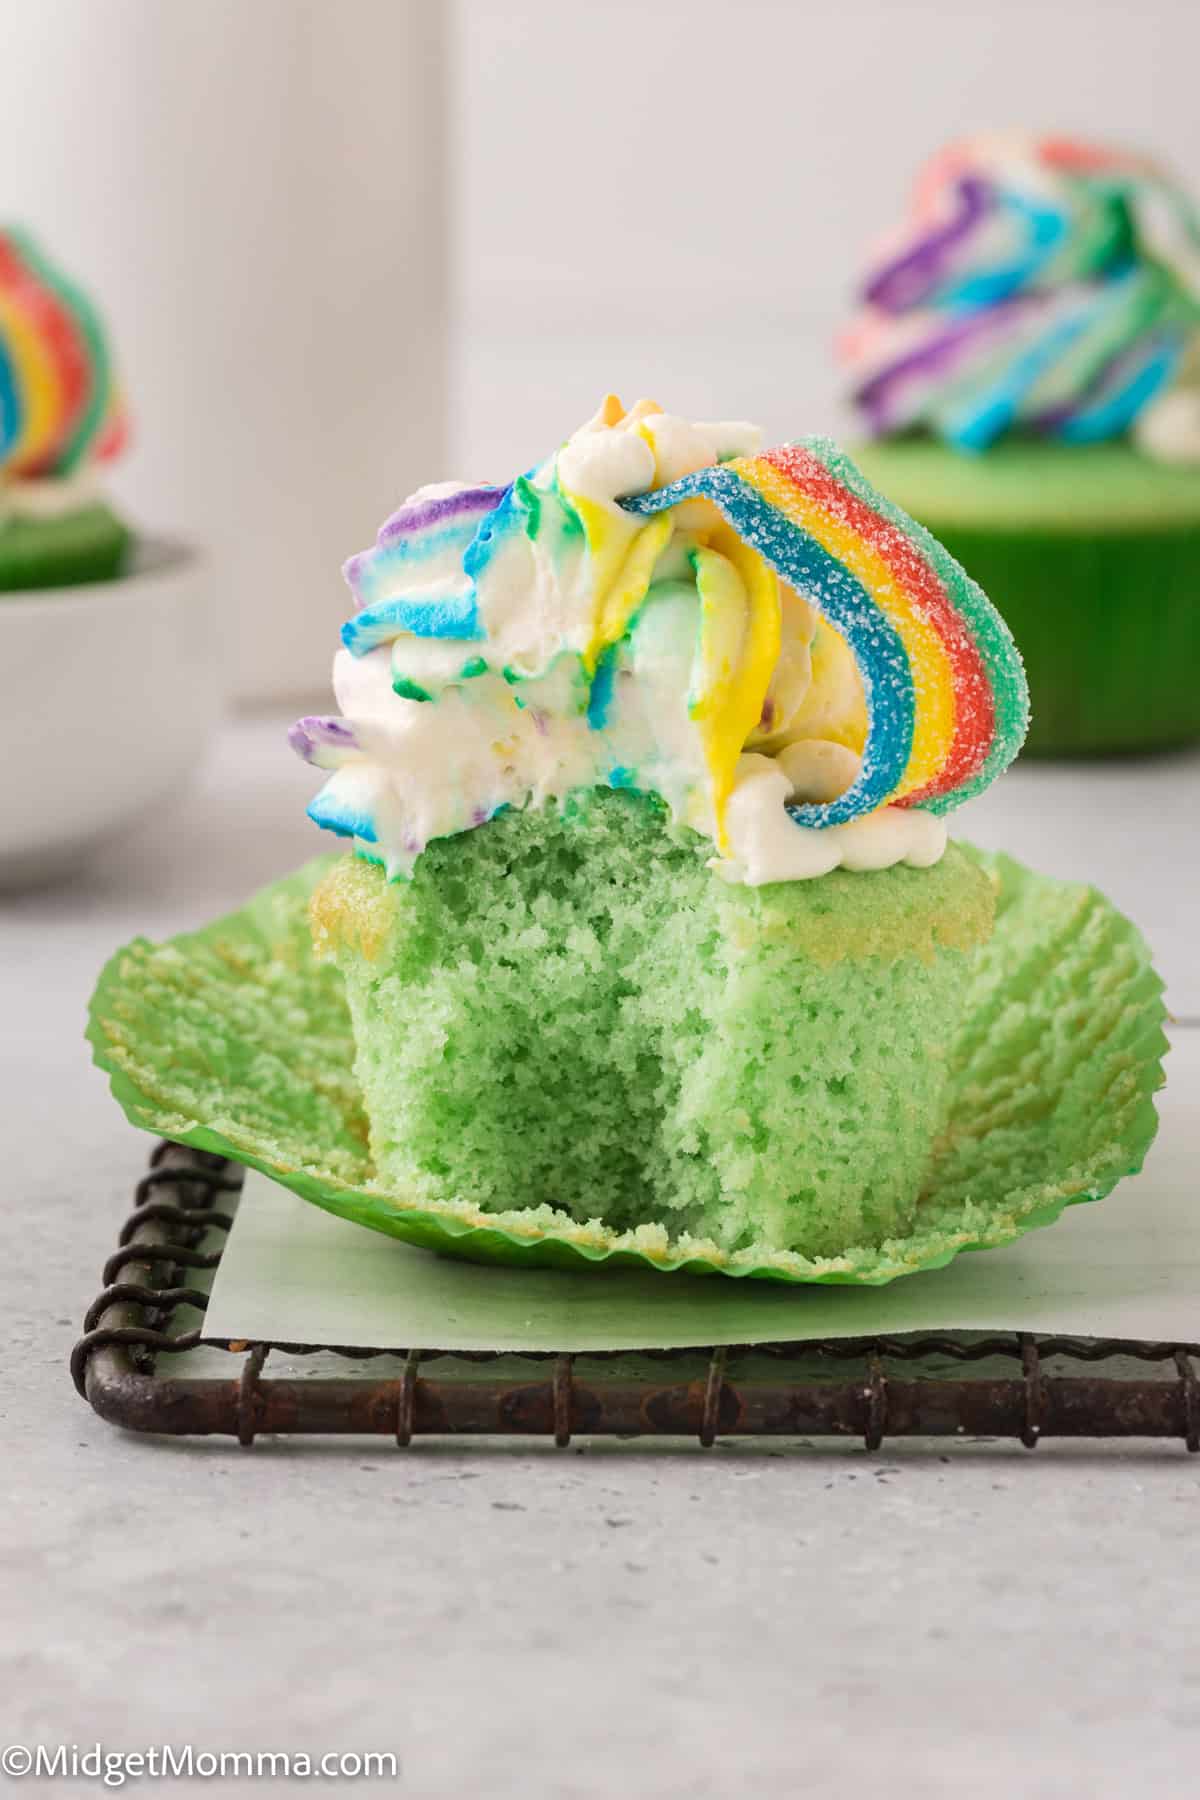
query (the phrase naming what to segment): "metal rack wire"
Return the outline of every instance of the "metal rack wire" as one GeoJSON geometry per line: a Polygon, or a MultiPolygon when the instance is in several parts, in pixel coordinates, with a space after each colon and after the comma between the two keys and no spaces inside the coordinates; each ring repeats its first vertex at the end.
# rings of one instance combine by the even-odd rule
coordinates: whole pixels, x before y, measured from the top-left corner
{"type": "Polygon", "coordinates": [[[870,1452],[898,1437],[1014,1437],[1031,1450],[1044,1438],[1173,1438],[1200,1452],[1200,1397],[1195,1344],[1001,1334],[978,1337],[955,1334],[629,1353],[463,1353],[416,1346],[339,1346],[339,1374],[265,1376],[269,1355],[326,1356],[330,1346],[238,1342],[206,1336],[202,1323],[208,1295],[195,1281],[216,1268],[232,1218],[221,1202],[241,1187],[239,1166],[182,1146],[162,1142],[136,1188],[136,1197],[70,1360],[76,1388],[103,1418],[126,1429],[171,1435],[224,1434],[249,1447],[259,1435],[357,1433],[389,1436],[402,1448],[429,1435],[533,1435],[565,1448],[574,1436],[690,1437],[706,1448],[719,1437],[859,1437],[870,1452]],[[230,1378],[174,1373],[171,1359],[204,1344],[239,1358],[230,1378]]]}

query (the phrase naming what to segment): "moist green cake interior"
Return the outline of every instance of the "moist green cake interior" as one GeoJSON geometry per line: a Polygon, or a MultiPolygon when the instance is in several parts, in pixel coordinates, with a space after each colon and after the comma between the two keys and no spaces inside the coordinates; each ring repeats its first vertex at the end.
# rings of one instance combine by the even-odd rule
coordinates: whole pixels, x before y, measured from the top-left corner
{"type": "MultiPolygon", "coordinates": [[[[344,1219],[437,1251],[516,1267],[638,1268],[798,1282],[871,1284],[942,1266],[960,1252],[997,1247],[1055,1219],[1067,1204],[1100,1198],[1140,1166],[1156,1127],[1153,1093],[1162,1084],[1162,989],[1138,931],[1093,889],[1040,876],[1005,858],[957,845],[995,884],[994,934],[974,958],[964,1014],[951,1048],[945,1121],[911,1232],[823,1260],[765,1248],[726,1252],[710,1241],[670,1236],[664,1226],[620,1234],[549,1208],[485,1212],[468,1199],[425,1207],[376,1168],[370,1151],[343,981],[333,963],[313,957],[309,917],[312,896],[340,859],[322,858],[257,893],[237,911],[160,945],[136,938],[109,959],[92,998],[88,1035],[119,1103],[135,1127],[250,1164],[344,1219]]],[[[366,906],[360,924],[370,934],[377,909],[366,906]]]]}
{"type": "Polygon", "coordinates": [[[552,1207],[621,1232],[653,1223],[736,1250],[755,1244],[820,1256],[898,1236],[910,1228],[941,1115],[949,1045],[962,1012],[972,949],[989,932],[994,898],[988,877],[954,846],[934,869],[834,875],[753,890],[723,883],[708,869],[708,841],[670,830],[658,804],[631,794],[597,794],[569,812],[510,812],[469,833],[428,846],[411,882],[388,884],[376,865],[345,858],[313,899],[318,944],[332,952],[345,979],[375,1164],[381,1176],[429,1205],[467,1198],[486,1211],[552,1207]]]}
{"type": "Polygon", "coordinates": [[[1124,440],[1077,446],[1016,440],[1002,442],[981,453],[962,452],[928,438],[912,437],[856,445],[851,454],[869,481],[935,532],[957,525],[985,530],[1072,532],[1082,528],[1101,534],[1141,528],[1200,532],[1200,464],[1169,464],[1152,460],[1124,440]]]}

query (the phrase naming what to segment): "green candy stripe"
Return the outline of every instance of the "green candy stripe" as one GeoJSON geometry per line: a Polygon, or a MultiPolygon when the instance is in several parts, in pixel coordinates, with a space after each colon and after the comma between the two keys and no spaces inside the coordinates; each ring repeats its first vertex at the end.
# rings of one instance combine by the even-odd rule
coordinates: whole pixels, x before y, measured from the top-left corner
{"type": "Polygon", "coordinates": [[[986,668],[993,695],[994,719],[992,746],[976,775],[955,790],[920,803],[922,809],[935,814],[948,813],[986,789],[1014,760],[1024,742],[1029,722],[1029,694],[1023,663],[1017,646],[1002,617],[985,594],[941,543],[924,527],[875,489],[850,459],[830,438],[805,438],[802,444],[831,474],[880,517],[910,537],[935,570],[971,635],[986,668]]]}

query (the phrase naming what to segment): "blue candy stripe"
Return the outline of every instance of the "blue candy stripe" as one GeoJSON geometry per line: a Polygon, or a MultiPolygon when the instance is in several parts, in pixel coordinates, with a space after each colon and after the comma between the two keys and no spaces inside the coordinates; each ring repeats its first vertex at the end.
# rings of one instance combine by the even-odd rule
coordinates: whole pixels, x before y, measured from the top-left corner
{"type": "Polygon", "coordinates": [[[985,664],[994,699],[993,743],[978,773],[961,786],[921,802],[920,809],[942,816],[986,789],[1010,765],[1020,748],[1028,728],[1029,699],[1023,664],[1007,626],[980,587],[967,574],[942,544],[923,526],[873,488],[850,458],[829,439],[810,437],[801,440],[835,478],[885,520],[907,535],[932,568],[956,607],[985,664]]]}
{"type": "Polygon", "coordinates": [[[12,362],[0,337],[0,456],[6,455],[19,436],[21,420],[20,402],[12,362]]]}
{"type": "Polygon", "coordinates": [[[786,581],[811,601],[847,642],[862,677],[869,729],[858,779],[837,799],[829,803],[788,806],[791,816],[803,826],[826,828],[875,810],[889,799],[906,771],[912,746],[916,698],[907,655],[900,637],[861,581],[800,526],[787,518],[729,467],[705,467],[665,488],[621,502],[627,511],[648,516],[696,495],[711,500],[738,534],[786,581]]]}

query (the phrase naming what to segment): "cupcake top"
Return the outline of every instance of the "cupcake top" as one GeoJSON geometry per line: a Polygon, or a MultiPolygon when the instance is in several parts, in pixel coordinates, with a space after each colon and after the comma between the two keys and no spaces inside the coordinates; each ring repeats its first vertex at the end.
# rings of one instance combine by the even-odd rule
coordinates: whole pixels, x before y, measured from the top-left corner
{"type": "Polygon", "coordinates": [[[1008,433],[1021,432],[1082,444],[1131,434],[1151,455],[1200,460],[1200,215],[1183,189],[1155,163],[1132,154],[1057,138],[1011,132],[976,136],[951,145],[932,159],[916,178],[908,217],[873,257],[860,293],[863,307],[841,344],[855,406],[872,436],[923,431],[966,451],[981,451],[1008,433]]]}
{"type": "Polygon", "coordinates": [[[942,814],[988,784],[1017,753],[1028,716],[1023,670],[1009,634],[987,599],[930,535],[881,498],[829,441],[813,439],[761,453],[757,429],[742,423],[691,424],[643,400],[628,412],[613,397],[552,456],[506,486],[447,483],[419,489],[381,528],[375,544],[345,565],[357,610],[344,627],[333,679],[341,717],[302,719],[291,731],[292,746],[330,775],[308,812],[394,876],[407,876],[428,841],[475,828],[506,806],[544,805],[599,786],[658,795],[676,821],[712,839],[717,874],[751,884],[938,860],[946,843],[942,814]]]}
{"type": "Polygon", "coordinates": [[[83,502],[96,465],[110,460],[123,448],[127,437],[127,416],[116,384],[107,337],[95,307],[83,290],[45,257],[33,239],[21,229],[0,229],[0,518],[7,512],[45,516],[83,502]]]}

